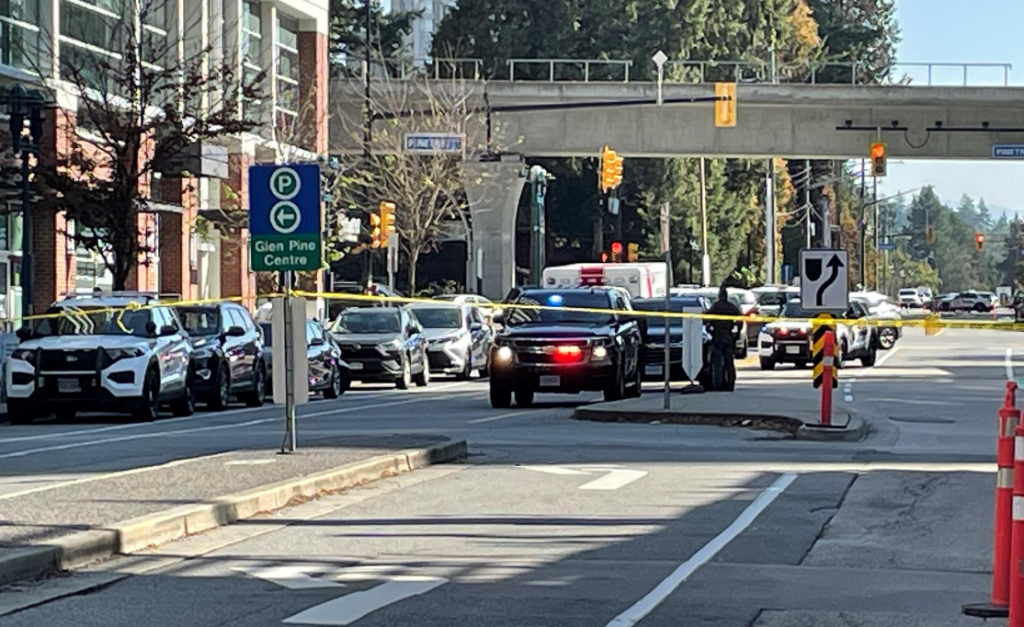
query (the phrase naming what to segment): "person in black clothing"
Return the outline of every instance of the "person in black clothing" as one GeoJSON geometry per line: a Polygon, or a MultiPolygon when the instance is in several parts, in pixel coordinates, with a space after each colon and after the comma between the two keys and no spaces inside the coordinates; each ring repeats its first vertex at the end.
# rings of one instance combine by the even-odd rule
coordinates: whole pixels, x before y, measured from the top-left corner
{"type": "Polygon", "coordinates": [[[708,310],[708,314],[734,317],[730,319],[712,319],[710,323],[712,339],[711,367],[712,377],[712,387],[716,390],[732,390],[735,382],[735,370],[733,355],[735,350],[736,332],[737,327],[742,328],[738,319],[743,314],[738,306],[729,301],[726,287],[722,286],[719,291],[718,299],[708,310]]]}

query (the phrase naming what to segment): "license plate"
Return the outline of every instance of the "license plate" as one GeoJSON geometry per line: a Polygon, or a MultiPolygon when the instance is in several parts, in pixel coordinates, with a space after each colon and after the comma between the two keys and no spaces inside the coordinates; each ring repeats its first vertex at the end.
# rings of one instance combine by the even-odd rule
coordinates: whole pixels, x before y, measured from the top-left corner
{"type": "Polygon", "coordinates": [[[560,376],[552,375],[545,375],[540,377],[539,383],[541,387],[558,387],[560,384],[560,376]]]}
{"type": "Polygon", "coordinates": [[[365,366],[361,363],[357,362],[349,362],[349,368],[352,370],[362,370],[365,366]]]}
{"type": "Polygon", "coordinates": [[[802,349],[798,346],[786,346],[784,351],[788,354],[800,354],[801,350],[802,349]]]}
{"type": "Polygon", "coordinates": [[[81,388],[80,381],[76,379],[66,379],[62,378],[58,380],[58,391],[61,393],[81,393],[81,388]]]}
{"type": "Polygon", "coordinates": [[[645,375],[659,375],[663,373],[663,366],[659,365],[645,365],[645,375]]]}

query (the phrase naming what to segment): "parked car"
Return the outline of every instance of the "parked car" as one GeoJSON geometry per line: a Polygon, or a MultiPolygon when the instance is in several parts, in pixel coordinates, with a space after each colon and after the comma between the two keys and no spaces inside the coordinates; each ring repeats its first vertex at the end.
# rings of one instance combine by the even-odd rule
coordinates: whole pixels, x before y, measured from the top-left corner
{"type": "Polygon", "coordinates": [[[951,311],[952,302],[957,297],[958,293],[948,293],[940,295],[938,299],[935,302],[934,308],[936,311],[943,312],[951,311]]]}
{"type": "MultiPolygon", "coordinates": [[[[779,363],[791,363],[801,367],[808,365],[812,359],[811,349],[813,329],[811,321],[817,314],[803,309],[800,300],[791,300],[784,307],[779,321],[766,325],[759,338],[759,354],[761,370],[773,370],[779,363]]],[[[870,315],[866,307],[860,302],[852,301],[844,315],[836,321],[836,340],[837,344],[836,365],[841,368],[850,359],[859,359],[865,367],[873,366],[876,362],[878,346],[873,327],[865,325],[850,325],[842,321],[865,318],[870,315]]]]}
{"type": "MultiPolygon", "coordinates": [[[[644,380],[664,380],[665,317],[645,316],[646,321],[643,348],[641,352],[641,362],[644,380]]],[[[687,378],[683,367],[684,331],[683,317],[671,317],[667,320],[670,336],[670,379],[675,380],[683,380],[687,378]]],[[[712,304],[706,297],[699,295],[691,296],[672,296],[669,300],[669,312],[681,313],[686,309],[698,309],[705,312],[712,304]]],[[[701,338],[704,367],[695,379],[707,388],[710,371],[707,366],[710,362],[711,336],[705,325],[701,325],[701,338]]],[[[649,299],[634,299],[632,305],[635,310],[648,312],[665,311],[665,298],[651,298],[649,299]]]]}
{"type": "MultiPolygon", "coordinates": [[[[756,344],[759,332],[762,326],[761,322],[751,322],[743,321],[740,335],[738,335],[734,357],[738,359],[745,359],[748,354],[750,343],[756,344]]],[[[729,300],[740,309],[742,315],[748,317],[755,317],[759,315],[756,300],[752,291],[738,288],[727,288],[729,300]]],[[[713,303],[718,297],[718,288],[673,288],[670,293],[674,296],[688,296],[699,295],[713,303]]]]}
{"type": "Polygon", "coordinates": [[[479,309],[481,314],[489,319],[493,315],[496,305],[490,300],[485,297],[475,294],[443,294],[432,297],[435,299],[433,300],[446,301],[456,305],[468,305],[473,306],[479,309]]]}
{"type": "Polygon", "coordinates": [[[187,416],[193,414],[195,403],[195,366],[193,346],[174,309],[161,304],[155,295],[116,292],[67,297],[54,303],[45,313],[53,315],[18,330],[20,343],[9,358],[5,375],[8,417],[15,424],[28,424],[37,416],[52,412],[65,421],[73,419],[79,411],[109,411],[132,414],[138,421],[156,420],[161,404],[168,404],[176,416],[187,416]]]}
{"type": "Polygon", "coordinates": [[[456,305],[440,301],[436,304],[414,304],[410,309],[423,328],[428,342],[428,361],[431,372],[454,374],[461,379],[469,379],[474,372],[487,373],[492,332],[479,308],[468,304],[456,305]]]}
{"type": "Polygon", "coordinates": [[[406,307],[366,307],[346,309],[335,321],[329,332],[340,348],[342,359],[349,365],[353,380],[371,382],[393,382],[398,389],[408,389],[413,382],[418,386],[427,386],[430,379],[427,340],[424,331],[414,314],[406,307]]]}
{"type": "Polygon", "coordinates": [[[911,288],[899,289],[898,296],[898,302],[901,307],[909,309],[920,308],[924,307],[925,301],[917,289],[911,288]]]}
{"type": "Polygon", "coordinates": [[[751,290],[755,296],[759,315],[767,317],[774,317],[778,315],[783,307],[789,300],[800,298],[800,288],[791,286],[761,286],[751,290]]]}
{"type": "Polygon", "coordinates": [[[175,307],[176,311],[191,339],[195,350],[196,390],[197,400],[216,410],[223,410],[228,404],[234,395],[251,407],[261,407],[265,402],[268,378],[263,356],[263,342],[262,335],[247,310],[235,303],[224,302],[216,304],[175,307]]]}
{"type": "Polygon", "coordinates": [[[951,301],[949,307],[950,311],[965,311],[988,312],[992,310],[994,306],[992,300],[982,292],[972,291],[961,292],[951,301]]]}
{"type": "MultiPolygon", "coordinates": [[[[879,320],[890,320],[897,322],[902,320],[900,307],[891,302],[887,295],[872,291],[866,292],[851,292],[848,299],[852,302],[861,302],[867,309],[869,318],[879,320]]],[[[879,325],[875,329],[875,337],[879,348],[886,350],[891,349],[902,335],[902,324],[894,324],[890,326],[879,325]]]]}
{"type": "MultiPolygon", "coordinates": [[[[308,366],[309,392],[321,394],[325,399],[333,399],[339,397],[349,389],[352,379],[349,365],[342,359],[340,349],[318,322],[306,320],[305,324],[306,340],[306,357],[308,366]]],[[[261,322],[260,326],[264,340],[263,362],[268,375],[267,382],[273,382],[273,346],[272,325],[268,322],[261,322]]],[[[274,399],[280,403],[285,399],[274,399]]]]}

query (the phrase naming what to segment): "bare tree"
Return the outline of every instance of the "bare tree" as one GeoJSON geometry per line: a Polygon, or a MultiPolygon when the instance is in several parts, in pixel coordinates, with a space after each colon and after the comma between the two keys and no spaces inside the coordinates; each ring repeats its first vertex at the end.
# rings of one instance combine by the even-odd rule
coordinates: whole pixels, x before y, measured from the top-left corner
{"type": "Polygon", "coordinates": [[[397,80],[384,75],[373,76],[375,88],[371,90],[370,108],[374,117],[369,159],[363,153],[366,110],[362,79],[357,77],[332,93],[334,110],[332,136],[340,139],[344,153],[341,157],[341,175],[337,177],[335,200],[329,211],[335,216],[375,211],[380,202],[388,201],[396,204],[396,228],[401,250],[406,258],[410,293],[417,291],[417,266],[421,256],[437,249],[440,237],[450,228],[453,220],[461,220],[466,225],[467,203],[463,185],[463,162],[479,158],[487,149],[482,130],[486,128],[482,88],[467,81],[456,79],[440,82],[416,78],[397,80]],[[443,153],[425,154],[406,151],[405,135],[414,132],[461,134],[463,138],[463,154],[443,153]]]}
{"type": "Polygon", "coordinates": [[[216,63],[209,47],[180,58],[178,40],[172,36],[162,41],[145,28],[151,16],[164,11],[164,0],[121,0],[118,19],[109,21],[109,35],[121,53],[106,55],[75,48],[73,54],[62,51],[60,73],[78,97],[79,105],[73,128],[65,127],[58,131],[70,139],[67,150],[43,158],[35,174],[45,198],[77,225],[75,231],[66,234],[82,247],[100,255],[112,275],[114,288],[123,290],[131,271],[151,248],[145,233],[140,233],[140,216],[153,211],[150,190],[157,172],[186,178],[192,175],[181,169],[186,157],[197,154],[196,146],[256,129],[260,120],[242,103],[256,103],[260,99],[255,86],[263,80],[263,74],[244,81],[228,63],[216,63]]]}

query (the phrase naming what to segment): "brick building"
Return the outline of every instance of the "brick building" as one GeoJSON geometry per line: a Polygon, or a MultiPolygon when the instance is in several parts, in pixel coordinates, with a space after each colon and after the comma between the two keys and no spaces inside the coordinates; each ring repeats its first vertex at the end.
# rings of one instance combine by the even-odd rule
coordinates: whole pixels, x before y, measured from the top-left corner
{"type": "MultiPolygon", "coordinates": [[[[154,251],[143,257],[128,281],[131,289],[182,295],[186,298],[242,296],[252,305],[256,283],[248,263],[248,234],[242,222],[223,219],[234,208],[241,214],[247,207],[247,168],[254,163],[317,158],[327,150],[327,52],[328,0],[13,0],[0,6],[0,90],[18,82],[52,95],[57,107],[47,112],[42,151],[66,151],[73,134],[89,139],[89,129],[77,121],[79,99],[62,75],[62,62],[78,62],[95,55],[119,56],[112,30],[125,11],[141,11],[144,18],[126,21],[137,25],[143,48],[162,49],[166,57],[146,62],[177,64],[174,55],[208,54],[212,63],[231,65],[239,75],[253,76],[265,69],[264,100],[241,103],[263,122],[258,132],[224,139],[215,146],[200,146],[186,170],[199,176],[188,179],[166,176],[150,181],[153,212],[140,216],[139,233],[154,251]]],[[[101,259],[75,246],[65,234],[76,227],[53,210],[34,205],[34,310],[40,311],[63,293],[110,286],[110,278],[101,259]]],[[[21,214],[16,198],[8,198],[0,212],[0,317],[20,317],[21,214]]],[[[0,152],[9,153],[9,140],[3,137],[0,152]]]]}

